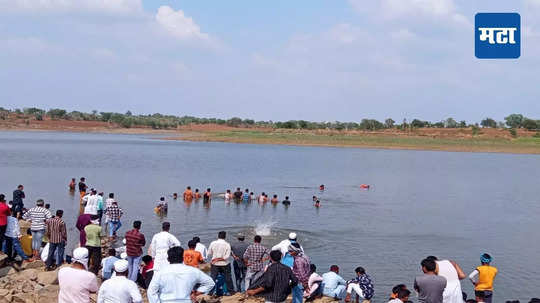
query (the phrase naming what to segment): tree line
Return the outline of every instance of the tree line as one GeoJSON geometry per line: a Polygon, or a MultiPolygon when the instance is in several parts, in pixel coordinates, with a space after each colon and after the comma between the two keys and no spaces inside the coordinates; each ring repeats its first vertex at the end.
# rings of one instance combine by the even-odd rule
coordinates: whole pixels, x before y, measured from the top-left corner
{"type": "Polygon", "coordinates": [[[25,119],[34,119],[40,121],[46,118],[53,120],[92,121],[100,121],[118,125],[125,128],[136,127],[150,127],[154,129],[168,129],[191,124],[214,124],[235,127],[262,127],[284,129],[298,129],[315,130],[320,129],[343,130],[366,130],[397,129],[404,130],[418,128],[471,128],[476,131],[479,127],[488,128],[502,128],[536,130],[540,130],[540,121],[525,117],[521,114],[512,114],[504,118],[505,121],[497,121],[491,118],[485,118],[479,123],[470,124],[463,120],[458,122],[453,118],[448,118],[442,121],[433,122],[416,119],[409,121],[405,118],[400,124],[390,118],[382,122],[375,119],[362,119],[358,122],[315,122],[303,120],[275,121],[256,121],[252,119],[243,119],[235,117],[229,119],[209,118],[201,118],[190,116],[163,115],[158,113],[145,115],[135,115],[128,111],[124,114],[112,112],[99,112],[95,110],[89,113],[74,111],[69,112],[64,109],[55,108],[47,110],[34,107],[10,110],[0,107],[0,120],[6,120],[12,115],[25,119]]]}

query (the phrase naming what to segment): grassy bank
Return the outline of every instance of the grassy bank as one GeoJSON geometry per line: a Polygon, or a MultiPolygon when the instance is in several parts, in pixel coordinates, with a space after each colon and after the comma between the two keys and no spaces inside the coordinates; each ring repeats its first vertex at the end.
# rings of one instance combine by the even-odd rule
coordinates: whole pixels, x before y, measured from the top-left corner
{"type": "Polygon", "coordinates": [[[526,137],[511,139],[505,137],[483,136],[465,136],[461,137],[437,136],[423,134],[375,133],[350,132],[338,133],[330,132],[324,133],[288,131],[242,130],[222,130],[218,131],[200,131],[190,132],[178,137],[171,137],[166,139],[179,140],[262,144],[273,144],[319,146],[350,147],[396,149],[427,150],[454,151],[479,152],[522,153],[531,154],[540,154],[540,138],[526,137]]]}

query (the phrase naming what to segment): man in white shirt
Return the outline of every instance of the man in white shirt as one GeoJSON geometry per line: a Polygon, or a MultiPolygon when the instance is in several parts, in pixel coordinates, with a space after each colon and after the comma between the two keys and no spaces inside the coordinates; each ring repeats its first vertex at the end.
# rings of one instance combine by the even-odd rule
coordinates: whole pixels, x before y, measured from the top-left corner
{"type": "Polygon", "coordinates": [[[170,222],[163,222],[162,227],[162,232],[155,234],[152,239],[148,252],[154,259],[154,265],[153,269],[155,273],[160,270],[164,266],[168,264],[167,257],[167,253],[170,248],[178,246],[182,246],[181,245],[180,241],[173,235],[169,233],[170,227],[170,222]]]}
{"type": "Polygon", "coordinates": [[[195,267],[189,266],[183,264],[183,249],[180,247],[172,247],[167,251],[169,265],[165,266],[162,270],[154,274],[147,291],[147,295],[150,303],[174,302],[177,303],[187,303],[196,302],[195,298],[200,295],[211,291],[215,284],[211,278],[195,267]],[[198,285],[197,289],[193,290],[196,285],[198,285]]]}
{"type": "MultiPolygon", "coordinates": [[[[293,232],[291,232],[288,239],[282,241],[278,244],[274,246],[273,246],[271,250],[277,250],[281,251],[283,256],[288,253],[288,249],[291,244],[293,243],[297,243],[297,234],[293,232]]],[[[304,251],[302,247],[300,245],[300,248],[302,252],[304,251]]]]}
{"type": "Polygon", "coordinates": [[[83,202],[85,205],[84,212],[85,214],[96,215],[98,214],[98,208],[99,198],[95,189],[93,189],[90,195],[84,196],[83,198],[83,202]]]}
{"type": "Polygon", "coordinates": [[[211,278],[215,281],[219,273],[222,273],[225,277],[225,282],[229,293],[234,293],[234,285],[232,280],[231,269],[229,259],[231,255],[231,247],[229,243],[225,241],[226,235],[226,231],[220,231],[218,234],[218,240],[212,242],[208,249],[208,256],[212,255],[211,264],[211,278]]]}
{"type": "Polygon", "coordinates": [[[136,284],[127,278],[128,272],[128,261],[124,260],[119,260],[114,263],[114,270],[116,275],[104,282],[101,286],[98,293],[97,303],[142,303],[142,297],[136,284]]]}
{"type": "Polygon", "coordinates": [[[193,237],[193,241],[197,242],[196,243],[195,251],[196,251],[200,252],[204,260],[206,261],[208,253],[207,247],[204,244],[200,243],[200,239],[197,235],[196,237],[193,237]]]}

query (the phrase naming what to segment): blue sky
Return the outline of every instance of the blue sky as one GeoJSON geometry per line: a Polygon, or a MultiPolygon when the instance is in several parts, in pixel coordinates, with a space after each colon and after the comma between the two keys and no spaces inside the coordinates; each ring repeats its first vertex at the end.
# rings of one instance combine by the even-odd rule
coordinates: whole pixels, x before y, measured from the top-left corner
{"type": "Polygon", "coordinates": [[[539,87],[536,80],[540,64],[540,0],[477,0],[284,0],[262,1],[237,0],[225,1],[191,0],[0,0],[0,106],[11,108],[31,106],[89,111],[93,110],[144,113],[164,113],[226,118],[236,116],[261,120],[278,120],[301,119],[323,121],[358,121],[364,118],[384,119],[390,117],[397,121],[416,118],[436,121],[452,116],[457,120],[478,121],[488,116],[500,120],[510,113],[520,113],[533,118],[540,118],[539,87]],[[478,12],[509,12],[519,12],[522,17],[522,57],[517,60],[479,60],[474,58],[473,31],[474,15],[478,12]]]}

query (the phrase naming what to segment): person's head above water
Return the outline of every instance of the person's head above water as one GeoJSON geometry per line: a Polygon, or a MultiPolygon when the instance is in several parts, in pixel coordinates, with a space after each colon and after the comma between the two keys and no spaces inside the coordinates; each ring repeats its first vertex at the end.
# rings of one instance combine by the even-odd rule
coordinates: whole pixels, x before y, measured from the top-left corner
{"type": "Polygon", "coordinates": [[[274,193],[273,198],[277,198],[279,196],[275,194],[274,193]]]}
{"type": "Polygon", "coordinates": [[[480,260],[483,265],[488,265],[492,262],[492,258],[489,254],[485,253],[481,255],[480,260]]]}
{"type": "Polygon", "coordinates": [[[285,196],[285,200],[289,200],[289,196],[285,196]]]}
{"type": "Polygon", "coordinates": [[[424,273],[434,273],[436,269],[436,262],[433,260],[429,259],[425,259],[421,261],[421,266],[424,273]]]}
{"type": "Polygon", "coordinates": [[[207,188],[207,192],[211,192],[211,188],[207,188]]]}
{"type": "Polygon", "coordinates": [[[164,197],[160,197],[160,201],[165,201],[165,198],[164,197]]]}
{"type": "Polygon", "coordinates": [[[162,230],[168,232],[170,229],[170,222],[163,222],[162,225],[162,230]]]}

